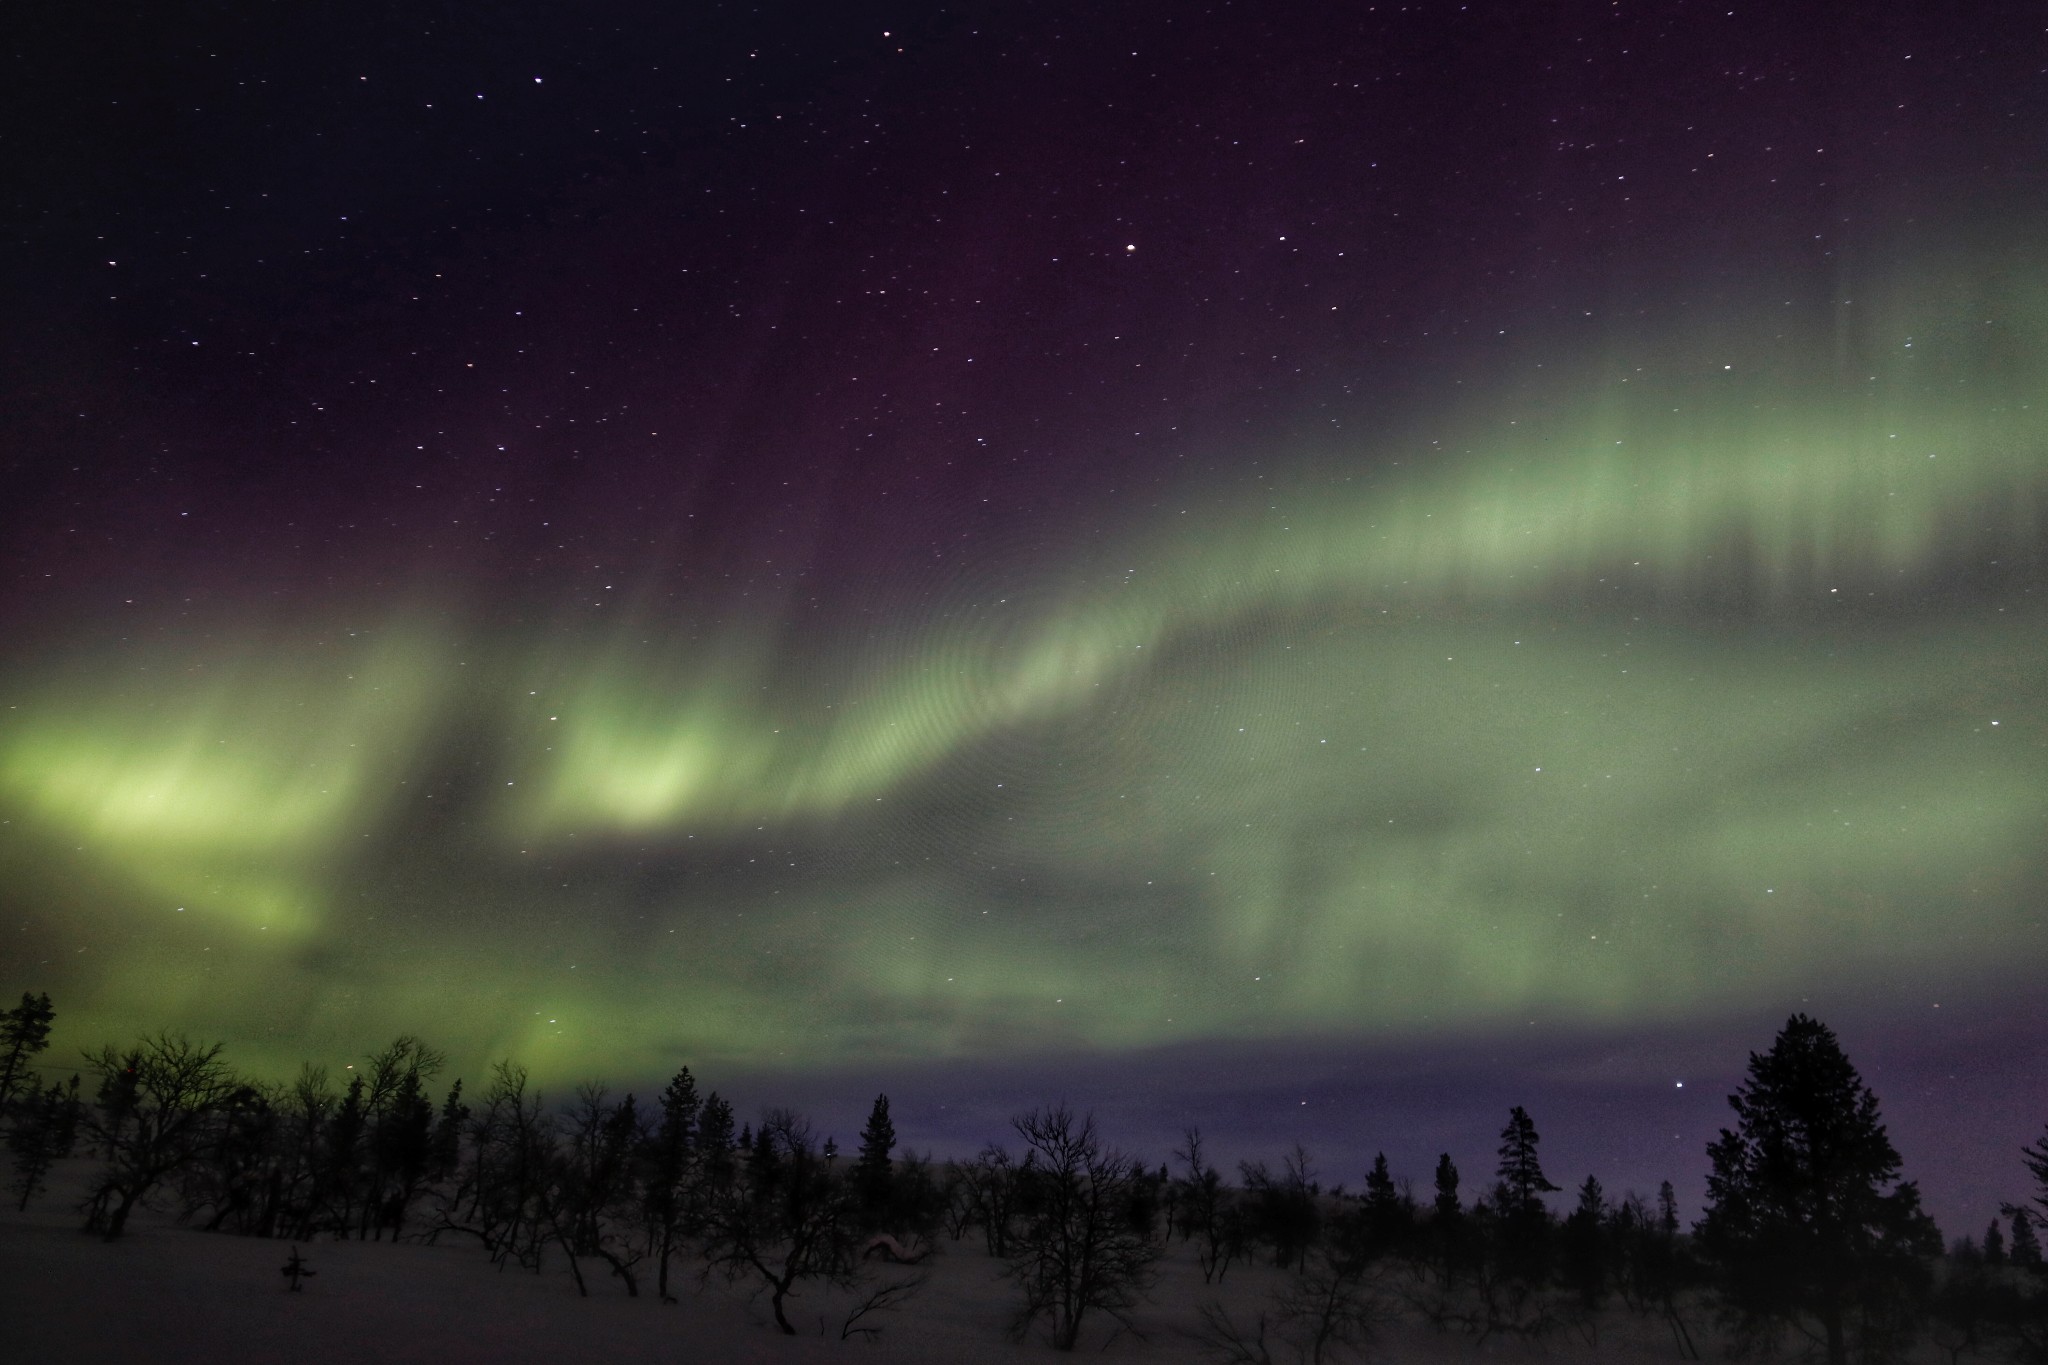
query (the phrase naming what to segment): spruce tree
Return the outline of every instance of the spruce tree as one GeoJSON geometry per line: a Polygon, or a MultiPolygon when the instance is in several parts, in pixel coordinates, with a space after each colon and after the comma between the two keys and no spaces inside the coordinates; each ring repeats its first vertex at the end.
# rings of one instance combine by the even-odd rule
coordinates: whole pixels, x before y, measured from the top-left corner
{"type": "Polygon", "coordinates": [[[689,1210],[687,1190],[694,1163],[700,1107],[693,1077],[686,1065],[673,1077],[660,1096],[660,1120],[649,1145],[647,1178],[644,1188],[644,1210],[657,1258],[657,1292],[664,1302],[670,1301],[668,1278],[671,1258],[689,1210]]]}
{"type": "Polygon", "coordinates": [[[17,1103],[15,1118],[6,1135],[6,1144],[13,1160],[14,1177],[8,1189],[19,1196],[16,1211],[25,1211],[32,1197],[46,1188],[45,1181],[48,1171],[69,1145],[65,1132],[66,1092],[60,1085],[52,1084],[46,1091],[31,1091],[17,1103]]]}
{"type": "Polygon", "coordinates": [[[886,1094],[879,1094],[876,1099],[864,1128],[854,1173],[855,1191],[864,1214],[872,1221],[886,1218],[891,1205],[893,1169],[891,1155],[896,1139],[886,1094]]]}
{"type": "Polygon", "coordinates": [[[1992,1218],[1985,1231],[1982,1250],[1984,1259],[1987,1265],[1996,1266],[2003,1265],[2007,1258],[2005,1240],[1998,1219],[1992,1218]]]}
{"type": "Polygon", "coordinates": [[[1675,1236],[1679,1229],[1680,1223],[1676,1202],[1674,1188],[1668,1179],[1661,1182],[1658,1191],[1658,1226],[1660,1231],[1667,1236],[1675,1236]]]}
{"type": "Polygon", "coordinates": [[[1700,1244],[1721,1270],[1724,1295],[1743,1343],[1767,1343],[1782,1327],[1797,1329],[1824,1343],[1829,1365],[1846,1365],[1853,1343],[1869,1358],[1890,1351],[1910,1327],[1927,1286],[1923,1259],[1941,1253],[1940,1235],[1920,1208],[1916,1185],[1898,1181],[1900,1161],[1881,1120],[1878,1103],[1824,1024],[1794,1014],[1766,1054],[1751,1054],[1746,1082],[1729,1100],[1739,1122],[1710,1145],[1709,1203],[1699,1227],[1700,1244]]]}
{"type": "Polygon", "coordinates": [[[1435,1187],[1434,1210],[1439,1221],[1446,1221],[1457,1218],[1461,1210],[1458,1192],[1460,1179],[1458,1171],[1449,1154],[1442,1153],[1435,1171],[1435,1187]]]}
{"type": "Polygon", "coordinates": [[[1406,1240],[1411,1227],[1412,1209],[1403,1199],[1392,1176],[1384,1153],[1378,1153],[1367,1174],[1359,1214],[1355,1222],[1356,1230],[1353,1251],[1367,1262],[1399,1249],[1406,1240]]]}
{"type": "Polygon", "coordinates": [[[1468,1231],[1459,1196],[1460,1175],[1450,1155],[1442,1152],[1436,1165],[1434,1181],[1433,1218],[1429,1228],[1437,1269],[1446,1290],[1458,1283],[1469,1256],[1468,1231]]]}
{"type": "Polygon", "coordinates": [[[734,1172],[733,1157],[734,1143],[733,1116],[730,1104],[713,1091],[706,1098],[698,1119],[696,1174],[701,1194],[716,1191],[730,1185],[734,1172]]]}
{"type": "Polygon", "coordinates": [[[1576,1208],[1565,1220],[1563,1236],[1565,1278],[1578,1296],[1582,1307],[1588,1311],[1597,1311],[1607,1295],[1607,1271],[1606,1222],[1608,1207],[1602,1187],[1595,1176],[1589,1175],[1579,1190],[1576,1208]]]}
{"type": "Polygon", "coordinates": [[[1511,1110],[1509,1122],[1502,1131],[1499,1152],[1498,1179],[1511,1196],[1511,1206],[1500,1210],[1504,1215],[1543,1218],[1547,1213],[1537,1195],[1556,1191],[1560,1188],[1546,1178],[1541,1168],[1537,1150],[1540,1138],[1532,1119],[1520,1105],[1511,1110]]]}
{"type": "Polygon", "coordinates": [[[367,1121],[364,1078],[357,1074],[352,1076],[344,1097],[328,1127],[321,1182],[321,1201],[325,1208],[329,1225],[345,1237],[354,1218],[363,1177],[363,1151],[367,1121]]]}
{"type": "Polygon", "coordinates": [[[2008,1254],[2010,1262],[2016,1266],[2032,1268],[2042,1265],[2042,1253],[2039,1241],[2033,1227],[2033,1218],[2023,1206],[2012,1211],[2012,1232],[2008,1254]]]}
{"type": "Polygon", "coordinates": [[[461,1099],[463,1083],[459,1077],[454,1082],[438,1114],[430,1141],[432,1156],[432,1177],[440,1181],[451,1177],[460,1166],[462,1134],[472,1111],[461,1099]]]}
{"type": "Polygon", "coordinates": [[[661,1116],[659,1131],[661,1141],[673,1150],[680,1152],[688,1151],[694,1144],[700,1107],[694,1079],[688,1067],[684,1065],[671,1080],[660,1096],[661,1116]]]}
{"type": "Polygon", "coordinates": [[[2044,1131],[2044,1135],[2035,1145],[2021,1148],[2023,1161],[2036,1183],[2035,1203],[2044,1215],[2048,1215],[2048,1131],[2044,1131]]]}
{"type": "Polygon", "coordinates": [[[765,1121],[761,1128],[752,1134],[752,1141],[748,1151],[747,1171],[750,1188],[757,1203],[765,1205],[771,1202],[780,1186],[781,1162],[769,1125],[765,1121]]]}
{"type": "Polygon", "coordinates": [[[36,1081],[30,1065],[33,1057],[47,1048],[54,1011],[47,993],[36,995],[24,993],[19,1006],[0,1013],[0,1113],[4,1113],[8,1102],[17,1094],[38,1098],[36,1081]]]}
{"type": "Polygon", "coordinates": [[[1366,1177],[1364,1200],[1369,1211],[1384,1215],[1398,1207],[1399,1195],[1384,1152],[1376,1153],[1375,1160],[1366,1177]]]}
{"type": "Polygon", "coordinates": [[[1578,1200],[1572,1217],[1596,1224],[1602,1221],[1607,1211],[1603,1188],[1595,1176],[1589,1174],[1578,1192],[1578,1200]]]}
{"type": "Polygon", "coordinates": [[[420,1072],[407,1069],[377,1113],[367,1146],[373,1165],[371,1186],[361,1222],[364,1236],[373,1230],[380,1241],[387,1226],[395,1240],[401,1234],[407,1214],[433,1166],[433,1135],[436,1113],[420,1072]]]}

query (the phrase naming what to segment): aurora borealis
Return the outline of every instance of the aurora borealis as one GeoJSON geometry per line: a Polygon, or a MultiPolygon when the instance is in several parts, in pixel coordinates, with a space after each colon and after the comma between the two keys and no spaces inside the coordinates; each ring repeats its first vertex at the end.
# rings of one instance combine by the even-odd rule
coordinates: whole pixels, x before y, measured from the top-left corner
{"type": "Polygon", "coordinates": [[[2041,552],[2048,487],[2048,299],[2039,21],[1989,5],[1973,26],[1896,6],[1829,21],[1671,4],[1371,8],[1343,20],[1141,6],[513,9],[502,26],[443,12],[209,22],[92,42],[54,20],[15,55],[22,101],[52,133],[15,205],[4,343],[8,652],[0,677],[0,959],[8,989],[48,989],[70,1045],[165,1025],[228,1039],[241,1064],[280,1072],[418,1032],[469,1069],[514,1054],[556,1088],[595,1072],[638,1086],[683,1064],[829,1105],[888,1079],[908,1138],[979,1145],[974,1123],[1077,1086],[1156,1146],[1187,1116],[1246,1145],[1317,1141],[1341,1180],[1350,1143],[1423,1176],[1454,1115],[1528,1101],[1563,1154],[1618,1186],[1692,1171],[1741,1060],[1795,1007],[1827,1016],[1888,1104],[1937,1215],[1982,1221],[2039,1115],[2048,688],[2041,552]],[[1945,1174],[1913,1150],[1957,1105],[1981,1115],[1945,1174]]]}

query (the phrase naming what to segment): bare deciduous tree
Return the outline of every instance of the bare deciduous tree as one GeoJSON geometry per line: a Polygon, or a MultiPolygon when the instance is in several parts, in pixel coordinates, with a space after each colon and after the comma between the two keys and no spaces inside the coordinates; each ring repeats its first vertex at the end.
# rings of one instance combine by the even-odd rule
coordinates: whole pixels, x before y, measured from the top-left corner
{"type": "Polygon", "coordinates": [[[1010,1259],[1010,1273],[1023,1287],[1024,1301],[1012,1323],[1012,1334],[1020,1340],[1041,1317],[1049,1320],[1051,1344],[1062,1350],[1074,1349],[1086,1314],[1097,1309],[1130,1328],[1127,1314],[1147,1290],[1158,1249],[1130,1215],[1142,1172],[1137,1160],[1102,1146],[1092,1115],[1077,1118],[1064,1104],[1012,1120],[1028,1150],[1017,1193],[1024,1212],[1010,1259]]]}
{"type": "Polygon", "coordinates": [[[816,1279],[845,1288],[855,1283],[857,1263],[854,1252],[855,1209],[850,1194],[835,1179],[816,1149],[810,1123],[786,1110],[774,1110],[764,1118],[755,1145],[759,1154],[749,1187],[736,1183],[706,1193],[704,1217],[706,1273],[721,1272],[731,1281],[756,1276],[767,1291],[776,1325],[787,1335],[797,1334],[786,1313],[786,1302],[801,1281],[816,1279]]]}
{"type": "Polygon", "coordinates": [[[881,1313],[894,1310],[921,1291],[928,1279],[928,1275],[920,1274],[912,1277],[887,1281],[877,1286],[861,1301],[852,1307],[842,1322],[840,1340],[845,1341],[857,1337],[871,1341],[880,1337],[882,1328],[870,1319],[881,1313]]]}
{"type": "Polygon", "coordinates": [[[1365,1360],[1380,1327],[1394,1319],[1393,1305],[1380,1293],[1365,1261],[1320,1246],[1302,1256],[1298,1276],[1284,1282],[1249,1326],[1239,1325],[1221,1304],[1211,1301],[1200,1306],[1202,1327],[1192,1336],[1218,1365],[1272,1365],[1289,1357],[1303,1365],[1329,1365],[1340,1360],[1365,1360]]]}
{"type": "Polygon", "coordinates": [[[574,1266],[579,1256],[602,1259],[633,1297],[638,1297],[638,1263],[648,1248],[632,1236],[636,1199],[633,1163],[647,1136],[633,1095],[614,1105],[603,1084],[587,1083],[578,1087],[577,1098],[566,1119],[565,1138],[550,1178],[546,1203],[552,1233],[574,1266]]]}
{"type": "Polygon", "coordinates": [[[974,1208],[973,1220],[982,1227],[988,1255],[1000,1258],[1008,1256],[1020,1172],[1005,1148],[998,1144],[988,1144],[967,1167],[968,1197],[974,1208]]]}
{"type": "Polygon", "coordinates": [[[220,1057],[222,1044],[199,1045],[180,1034],[162,1033],[146,1038],[124,1054],[109,1045],[87,1055],[88,1068],[102,1077],[103,1106],[87,1116],[88,1130],[108,1159],[88,1204],[87,1228],[110,1241],[119,1237],[133,1208],[161,1184],[197,1158],[208,1138],[208,1120],[242,1087],[220,1057]]]}
{"type": "Polygon", "coordinates": [[[1221,1282],[1232,1260],[1243,1250],[1243,1238],[1231,1234],[1242,1229],[1242,1220],[1230,1218],[1229,1193],[1222,1187],[1220,1171],[1206,1162],[1200,1128],[1192,1126],[1185,1131],[1184,1145],[1173,1153],[1183,1164],[1184,1174],[1178,1178],[1178,1221],[1183,1238],[1197,1242],[1197,1261],[1206,1283],[1221,1282]]]}

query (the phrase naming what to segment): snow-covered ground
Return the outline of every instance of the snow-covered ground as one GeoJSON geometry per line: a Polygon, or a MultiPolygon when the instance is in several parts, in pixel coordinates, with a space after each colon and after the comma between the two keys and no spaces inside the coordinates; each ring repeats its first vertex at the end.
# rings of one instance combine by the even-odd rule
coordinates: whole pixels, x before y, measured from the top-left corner
{"type": "MultiPolygon", "coordinates": [[[[1016,1344],[1004,1332],[1017,1293],[977,1239],[940,1243],[923,1290],[902,1307],[873,1320],[880,1337],[842,1341],[838,1332],[854,1295],[812,1288],[793,1304],[792,1318],[805,1335],[783,1337],[745,1286],[701,1285],[686,1271],[676,1305],[629,1296],[600,1266],[590,1267],[591,1297],[581,1299],[559,1257],[538,1274],[496,1269],[476,1246],[321,1242],[299,1248],[316,1276],[294,1295],[280,1272],[293,1244],[192,1231],[155,1212],[137,1217],[128,1236],[112,1244],[81,1234],[75,1209],[86,1165],[71,1161],[27,1212],[0,1211],[0,1359],[87,1365],[116,1362],[289,1362],[293,1365],[467,1361],[568,1363],[590,1361],[777,1362],[928,1362],[932,1365],[1059,1359],[1040,1334],[1016,1344]]],[[[1265,1266],[1233,1267],[1221,1289],[1205,1286],[1188,1250],[1176,1242],[1160,1264],[1152,1298],[1133,1315],[1139,1336],[1100,1316],[1085,1327],[1078,1354],[1120,1362],[1197,1362],[1210,1358],[1193,1337],[1203,1300],[1218,1297],[1241,1324],[1252,1321],[1281,1274],[1265,1266]]],[[[1534,1359],[1626,1363],[1678,1359],[1661,1325],[1612,1311],[1601,1319],[1598,1346],[1558,1337],[1537,1348],[1500,1340],[1485,1347],[1404,1321],[1383,1332],[1373,1357],[1387,1362],[1534,1359]]],[[[905,1271],[879,1265],[869,1272],[874,1284],[905,1271]]],[[[1712,1359],[1703,1324],[1693,1325],[1712,1359]]],[[[1274,1361],[1295,1359],[1283,1346],[1274,1361]]]]}

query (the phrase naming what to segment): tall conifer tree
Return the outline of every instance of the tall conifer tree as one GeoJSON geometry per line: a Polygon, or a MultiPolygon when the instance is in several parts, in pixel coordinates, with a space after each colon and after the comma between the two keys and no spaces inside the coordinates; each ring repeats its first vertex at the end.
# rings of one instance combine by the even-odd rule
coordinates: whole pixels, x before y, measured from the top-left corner
{"type": "Polygon", "coordinates": [[[2042,1253],[2038,1237],[2034,1230],[2032,1217],[2025,1207],[2014,1209],[2012,1216],[2012,1234],[2008,1255],[2012,1264],[2025,1267],[2035,1267],[2042,1264],[2042,1253]]]}
{"type": "Polygon", "coordinates": [[[1460,1180],[1459,1172],[1448,1153],[1442,1153],[1436,1168],[1434,1208],[1438,1219],[1443,1220],[1457,1217],[1461,1209],[1458,1192],[1460,1180]]]}
{"type": "Polygon", "coordinates": [[[33,995],[24,992],[19,1006],[0,1013],[0,1113],[16,1094],[34,1095],[37,1089],[31,1059],[47,1048],[54,1012],[48,993],[33,995]]]}
{"type": "Polygon", "coordinates": [[[1541,1217],[1546,1212],[1537,1195],[1560,1190],[1542,1172],[1537,1150],[1541,1137],[1524,1107],[1516,1106],[1511,1111],[1509,1122],[1502,1131],[1499,1153],[1498,1179],[1511,1195],[1512,1207],[1502,1209],[1502,1214],[1541,1217]]]}
{"type": "Polygon", "coordinates": [[[1709,1205],[1699,1227],[1701,1245],[1721,1267],[1724,1292],[1739,1332],[1749,1341],[1765,1341],[1785,1325],[1809,1332],[1823,1343],[1829,1365],[1846,1365],[1853,1347],[1868,1357],[1890,1350],[1911,1325],[1913,1304],[1926,1290],[1923,1258],[1940,1254],[1940,1236],[1921,1209],[1915,1184],[1897,1181],[1901,1163],[1881,1120],[1878,1103],[1825,1025],[1803,1015],[1793,1015],[1766,1054],[1751,1054],[1747,1081],[1729,1101],[1739,1122],[1710,1145],[1709,1205]]]}
{"type": "Polygon", "coordinates": [[[896,1139],[886,1094],[879,1094],[864,1127],[854,1174],[857,1195],[863,1209],[871,1218],[882,1216],[889,1209],[893,1188],[892,1152],[896,1139]]]}

